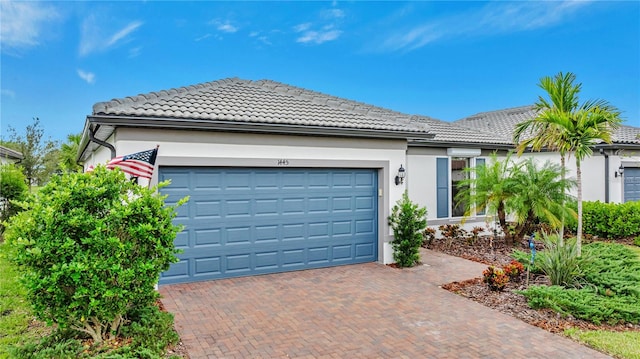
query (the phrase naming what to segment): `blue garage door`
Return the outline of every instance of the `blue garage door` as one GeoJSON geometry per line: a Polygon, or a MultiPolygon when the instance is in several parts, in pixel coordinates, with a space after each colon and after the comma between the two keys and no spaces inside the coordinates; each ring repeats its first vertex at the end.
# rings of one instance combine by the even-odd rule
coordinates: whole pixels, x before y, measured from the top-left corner
{"type": "Polygon", "coordinates": [[[160,167],[159,180],[171,179],[171,184],[160,191],[168,196],[166,203],[171,204],[183,197],[190,196],[189,202],[180,208],[175,223],[184,225],[185,229],[176,238],[175,245],[184,252],[178,255],[180,261],[171,265],[170,269],[161,275],[160,284],[187,282],[315,268],[375,261],[377,257],[377,171],[368,169],[277,169],[160,167]]]}
{"type": "Polygon", "coordinates": [[[624,202],[636,201],[640,201],[640,168],[631,168],[627,167],[624,171],[624,202]]]}

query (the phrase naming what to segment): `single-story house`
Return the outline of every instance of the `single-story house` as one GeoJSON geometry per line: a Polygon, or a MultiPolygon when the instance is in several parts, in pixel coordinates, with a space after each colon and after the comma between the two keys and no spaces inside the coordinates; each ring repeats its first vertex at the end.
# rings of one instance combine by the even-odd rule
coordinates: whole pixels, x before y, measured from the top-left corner
{"type": "MultiPolygon", "coordinates": [[[[392,263],[392,233],[387,220],[393,206],[407,190],[413,200],[427,207],[429,224],[459,223],[461,218],[452,201],[456,182],[464,167],[482,164],[493,152],[513,149],[511,138],[496,131],[479,129],[480,121],[473,123],[472,118],[450,123],[423,116],[412,115],[267,80],[253,81],[232,78],[98,103],[86,120],[78,156],[85,168],[106,162],[115,157],[159,147],[152,185],[169,179],[172,183],[160,190],[171,204],[187,195],[191,200],[179,209],[176,223],[186,225],[174,242],[183,252],[179,261],[161,276],[160,284],[205,280],[375,261],[392,263]]],[[[629,140],[618,147],[603,147],[612,172],[622,163],[627,177],[633,168],[640,168],[640,157],[623,158],[627,150],[640,149],[640,140],[629,140]]],[[[488,123],[501,116],[499,111],[487,116],[488,123]]],[[[485,215],[476,215],[470,221],[485,222],[485,215]]],[[[611,180],[610,187],[618,185],[623,192],[622,182],[611,180]]]]}
{"type": "Polygon", "coordinates": [[[0,146],[0,165],[4,164],[13,163],[18,163],[24,158],[22,154],[22,153],[3,146],[0,146]]]}
{"type": "MultiPolygon", "coordinates": [[[[582,164],[583,182],[583,199],[589,201],[613,202],[617,203],[640,200],[640,127],[623,125],[612,135],[612,144],[602,143],[593,146],[593,156],[586,158],[582,164]]],[[[456,124],[470,128],[492,133],[497,137],[511,140],[516,124],[535,117],[537,113],[534,106],[524,106],[497,111],[479,113],[454,122],[456,124]]],[[[559,156],[556,152],[547,153],[527,154],[546,159],[558,160],[559,156]]],[[[568,169],[575,174],[575,156],[566,159],[568,169]]]]}

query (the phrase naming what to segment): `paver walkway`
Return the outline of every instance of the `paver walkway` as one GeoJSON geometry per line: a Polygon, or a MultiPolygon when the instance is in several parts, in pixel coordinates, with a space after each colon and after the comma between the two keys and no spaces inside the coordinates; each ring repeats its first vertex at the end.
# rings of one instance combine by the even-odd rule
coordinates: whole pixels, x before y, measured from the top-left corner
{"type": "Polygon", "coordinates": [[[527,324],[519,320],[439,288],[441,284],[480,276],[484,265],[426,250],[422,257],[427,265],[416,268],[400,270],[374,263],[196,283],[164,286],[160,288],[165,307],[175,315],[176,327],[192,358],[511,358],[607,358],[607,356],[567,339],[527,324]]]}

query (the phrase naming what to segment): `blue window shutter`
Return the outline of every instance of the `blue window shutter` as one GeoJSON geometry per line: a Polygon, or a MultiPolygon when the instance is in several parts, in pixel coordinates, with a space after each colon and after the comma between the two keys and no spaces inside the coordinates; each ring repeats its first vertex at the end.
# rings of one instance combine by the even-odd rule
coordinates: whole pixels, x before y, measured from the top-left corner
{"type": "Polygon", "coordinates": [[[449,186],[449,173],[448,158],[437,158],[437,174],[436,172],[437,179],[436,183],[437,189],[437,218],[444,218],[449,217],[449,194],[448,190],[449,186]]]}
{"type": "MultiPolygon", "coordinates": [[[[476,158],[476,168],[481,166],[485,166],[485,162],[486,163],[484,158],[476,158]]],[[[477,212],[477,215],[485,215],[486,213],[486,208],[479,212],[477,212]]]]}

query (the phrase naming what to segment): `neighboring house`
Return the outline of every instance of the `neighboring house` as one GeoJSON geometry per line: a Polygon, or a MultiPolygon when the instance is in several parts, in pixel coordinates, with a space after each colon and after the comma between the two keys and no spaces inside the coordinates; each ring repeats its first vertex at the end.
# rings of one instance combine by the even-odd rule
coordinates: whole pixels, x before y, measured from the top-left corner
{"type": "Polygon", "coordinates": [[[0,146],[0,164],[14,163],[18,163],[23,159],[23,155],[19,152],[3,146],[0,146]]]}
{"type": "MultiPolygon", "coordinates": [[[[413,116],[268,80],[252,81],[234,78],[97,103],[85,123],[79,157],[85,168],[106,162],[113,157],[138,152],[159,146],[156,171],[150,184],[170,179],[172,184],[159,190],[168,196],[167,203],[173,203],[185,196],[190,196],[189,202],[178,210],[176,222],[186,226],[176,239],[176,246],[183,251],[179,261],[161,276],[160,284],[204,280],[375,261],[389,263],[393,261],[391,248],[392,232],[387,222],[391,209],[407,189],[414,200],[428,208],[429,225],[460,222],[461,216],[451,199],[455,192],[455,181],[462,175],[462,168],[483,163],[494,150],[506,151],[513,148],[511,140],[496,133],[422,116],[413,116]]],[[[486,217],[478,214],[471,221],[484,222],[486,217]]]]}
{"type": "MultiPolygon", "coordinates": [[[[585,159],[582,164],[583,182],[583,199],[589,201],[615,202],[617,203],[640,200],[640,128],[623,125],[613,135],[611,144],[601,143],[594,146],[592,156],[585,159]]],[[[515,127],[518,123],[535,117],[537,113],[533,106],[524,106],[497,111],[484,112],[454,122],[454,124],[492,133],[498,138],[506,140],[511,139],[515,127]]],[[[559,154],[552,152],[544,153],[529,153],[524,156],[533,156],[543,159],[550,159],[559,162],[559,154]]],[[[567,168],[572,176],[575,176],[575,156],[569,156],[566,161],[567,168]]]]}

